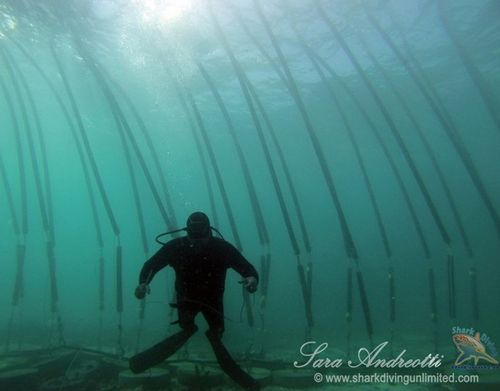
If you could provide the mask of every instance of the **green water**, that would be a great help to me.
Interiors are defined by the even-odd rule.
[[[169,229],[184,227],[187,216],[195,210],[204,210],[227,240],[238,245],[216,174],[192,106],[185,110],[175,89],[192,94],[217,164],[245,257],[261,272],[261,255],[271,254],[269,284],[264,307],[261,289],[251,300],[256,325],[249,327],[236,272],[228,273],[225,295],[226,328],[224,342],[233,353],[265,350],[265,359],[280,358],[291,364],[300,357],[299,348],[306,340],[327,341],[333,350],[330,357],[370,345],[365,322],[368,311],[373,325],[373,344],[391,340],[395,353],[407,348],[409,357],[441,352],[448,363],[457,357],[451,327],[471,327],[500,342],[500,319],[498,315],[500,227],[494,223],[500,212],[499,40],[498,1],[284,1],[259,2],[273,36],[269,34],[254,1],[133,1],[103,0],[71,2],[0,0],[0,91],[0,154],[5,170],[0,189],[0,341],[7,351],[55,346],[61,342],[113,352],[123,348],[127,355],[153,344],[177,329],[169,312],[174,276],[169,267],[154,277],[143,322],[139,321],[140,304],[133,295],[142,263],[159,249],[154,236]],[[253,116],[223,39],[253,87],[269,117],[293,183],[311,244],[311,253],[306,250],[298,215],[277,147],[256,104],[252,99],[283,197],[281,207]],[[243,153],[269,235],[269,244],[260,241],[254,212],[236,146],[222,112],[198,65],[206,69],[226,107]],[[312,265],[312,313],[315,327],[308,331],[297,267]],[[93,172],[87,152],[82,148],[103,240],[102,249],[98,243],[87,183],[77,145],[84,149],[84,134],[97,168]],[[386,255],[375,211],[349,131],[359,149],[393,256]],[[352,321],[346,321],[348,297],[347,268],[362,273],[369,308],[363,307],[356,274],[352,286]],[[395,84],[427,140],[449,191],[448,196],[429,154],[394,90]],[[117,315],[116,244],[123,246],[123,312]],[[144,220],[148,251],[144,252],[133,186],[121,132],[125,138]],[[342,114],[301,43],[305,44],[338,75],[319,65],[341,106]],[[373,129],[358,109],[359,103],[367,113],[394,163],[409,197],[407,201]],[[119,84],[143,121],[162,167],[159,173],[150,146],[126,100],[113,83]],[[449,315],[448,253],[453,255],[456,315]],[[212,354],[201,332],[188,345],[192,354]],[[396,318],[391,323],[388,272],[391,264],[394,270]],[[413,206],[431,255],[427,260],[407,203]],[[431,320],[429,267],[435,272],[436,324]],[[348,256],[345,233],[339,222],[340,210],[359,257]],[[450,203],[451,196],[475,256],[469,255]],[[367,15],[371,15],[408,63],[409,72]],[[171,223],[167,228],[144,169],[149,173]],[[339,202],[336,208],[319,162],[322,155]],[[46,247],[53,231],[55,268],[51,279]],[[48,84],[34,66],[33,61],[42,69],[61,98],[72,126]],[[474,313],[471,267],[477,269],[477,318]],[[355,67],[328,22],[334,26],[362,69]],[[433,206],[451,240],[447,245],[429,206]],[[128,123],[120,129],[111,104],[114,100]],[[287,211],[300,255],[293,248],[283,211]],[[38,113],[40,129],[20,76],[24,76]],[[53,208],[53,224],[45,231],[41,214]],[[423,184],[419,185],[401,149],[405,147]],[[111,208],[107,211],[94,174],[98,173]],[[16,246],[27,245],[22,267],[16,257]],[[363,41],[389,78],[390,84],[367,54]],[[13,305],[17,279],[24,287],[22,297]],[[385,117],[366,84],[367,79],[386,111]],[[311,124],[312,137],[297,104],[302,104]],[[64,71],[76,107],[72,106],[60,69]],[[224,35],[222,39],[209,11],[210,5]],[[402,141],[399,145],[387,120],[392,121]],[[48,174],[44,170],[42,141],[46,148]],[[100,254],[103,258],[103,292],[100,286]],[[120,234],[113,232],[109,212],[116,221]],[[9,202],[5,179],[9,182],[14,211]],[[463,160],[478,174],[475,183]],[[20,164],[25,168],[26,188],[24,192]],[[93,60],[101,73],[103,80],[96,78]],[[36,178],[45,204],[41,209]],[[57,285],[58,297],[54,299],[51,283]],[[215,208],[211,206],[208,184],[212,190]],[[26,232],[22,232],[22,216],[27,218]],[[197,322],[202,330],[207,326],[200,317]],[[57,331],[58,315],[64,331]],[[170,195],[164,193],[160,174]],[[168,211],[168,196],[175,215]],[[127,125],[138,149],[132,145]]]

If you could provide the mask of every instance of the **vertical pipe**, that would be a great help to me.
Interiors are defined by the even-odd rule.
[[[338,30],[327,16],[324,10],[320,5],[319,0],[315,0],[317,7],[318,13],[322,18],[348,57],[367,88],[378,107],[390,129],[409,167],[436,225],[444,243],[450,245],[451,239],[441,218],[436,206],[410,153],[395,123],[386,106],[366,74],[352,51]]]
[[[261,123],[258,118],[254,103],[249,88],[249,82],[241,66],[237,60],[215,15],[211,2],[209,2],[209,12],[217,35],[225,51],[229,58],[237,77],[245,100],[250,112],[265,158],[266,162],[278,200],[282,216],[284,220],[290,242],[293,250],[297,258],[299,274],[299,278],[303,295],[307,321],[309,330],[313,327],[312,317],[310,309],[310,303],[306,293],[307,289],[304,283],[305,281],[300,274],[301,267],[300,262],[300,251],[290,218],[287,207],[285,203],[282,190],[278,180],[277,176],[264,135]]]
[[[167,185],[165,181],[165,175],[157,153],[152,140],[151,135],[137,109],[129,97],[122,88],[111,76],[101,64],[97,64],[100,71],[111,85],[119,94],[132,113],[145,140],[153,160],[154,166],[158,174],[160,181],[160,185],[163,191],[168,211],[168,213],[161,212],[163,219],[171,231],[178,226],[176,221],[175,212]],[[159,207],[160,211],[164,209],[160,200],[159,195],[155,195],[158,191],[152,190],[155,200]],[[151,188],[153,183],[152,179],[147,179]],[[145,175],[147,178],[151,177],[150,173]],[[138,151],[134,148],[136,155]],[[140,163],[145,167],[145,164]],[[124,118],[123,113],[121,116]],[[129,127],[128,124],[125,126]]]
[[[347,347],[346,356],[349,357],[350,355],[351,342],[352,326],[352,318],[353,296],[353,275],[352,265],[349,263],[347,271],[347,291],[346,318],[348,332],[347,335],[347,340],[346,349]]]
[[[448,284],[448,293],[449,315],[450,319],[456,319],[456,303],[455,280],[455,273],[454,256],[451,252],[447,257]]]
[[[429,266],[428,273],[429,283],[430,297],[431,319],[433,323],[434,327],[433,338],[435,351],[437,351],[438,338],[437,331],[437,304],[435,284],[434,270]]]
[[[3,78],[0,73],[0,85],[8,107],[8,110],[14,132],[14,136],[16,148],[19,176],[20,187],[21,207],[21,231],[23,238],[27,235],[28,231],[27,195],[26,184],[26,175],[25,170],[24,155],[21,140],[21,133],[12,98]],[[3,177],[6,178],[5,174]]]
[[[216,179],[222,198],[236,246],[242,252],[242,243],[237,228],[232,209],[217,161],[217,159],[211,144],[203,119],[196,103],[190,91],[186,90],[187,99],[190,104],[195,116],[197,122],[205,145],[207,149],[208,155],[214,171]]]
[[[456,30],[454,29],[446,12],[445,12],[443,0],[439,0],[435,2],[438,8],[438,14],[442,22],[443,27],[456,50],[460,59],[477,90],[498,131],[500,131],[500,116],[498,112],[498,109],[500,102],[497,101],[493,92],[476,65],[461,40],[460,40]]]
[[[207,83],[222,113],[238,156],[240,164],[251,203],[257,230],[260,242],[264,246],[269,244],[269,238],[268,233],[263,216],[262,209],[256,192],[255,187],[249,168],[239,141],[236,135],[235,127],[224,102],[212,79],[202,65],[198,62],[198,67],[203,77]]]
[[[477,271],[475,267],[476,266],[472,266],[469,271],[470,280],[471,286],[472,296],[471,298],[472,300],[473,318],[476,323],[479,319],[479,301],[478,296],[477,275]]]
[[[467,150],[458,132],[458,129],[449,115],[439,107],[439,102],[432,97],[437,96],[434,86],[430,83],[425,84],[419,77],[415,68],[418,64],[414,61],[412,66],[395,44],[389,35],[384,31],[368,9],[367,11],[368,18],[372,24],[382,37],[404,67],[432,110],[449,140],[459,156],[468,174],[489,212],[495,226],[498,235],[500,235],[500,217],[479,175],[478,171]],[[418,72],[422,75],[424,73]]]
[[[446,198],[453,214],[454,219],[459,229],[460,235],[468,255],[471,257],[473,256],[473,251],[461,217],[453,197],[452,192],[449,187],[442,169],[439,165],[435,154],[432,149],[430,144],[410,107],[405,98],[391,79],[380,63],[375,57],[363,38],[360,36],[361,41],[365,50],[372,62],[396,96],[403,109],[417,133],[418,136],[431,160],[432,165],[444,190]]]
[[[54,46],[54,42],[51,42],[51,51],[60,74],[68,96],[73,113],[77,123],[77,128],[83,141],[84,148],[97,184],[98,190],[102,199],[109,222],[116,237],[118,238],[120,234],[120,230],[116,220],[103,183],[97,164],[95,160],[81,115],[66,75],[66,73],[57,54]]]
[[[195,143],[197,152],[200,159],[203,175],[207,189],[210,207],[212,214],[215,226],[219,225],[218,215],[215,204],[215,199],[212,182],[208,170],[208,165],[204,155],[201,141],[197,133],[195,122],[193,118],[186,100],[185,94],[182,87],[177,79],[173,75],[171,70],[167,65],[167,60],[161,60],[167,75],[174,86],[174,90],[188,121],[188,125]]]
[[[117,340],[118,356],[122,357],[124,353],[123,346],[122,336],[123,332],[122,315],[123,311],[123,273],[122,250],[122,246],[118,243],[116,247],[116,256],[115,260],[116,264],[116,309],[118,316],[118,336]]]

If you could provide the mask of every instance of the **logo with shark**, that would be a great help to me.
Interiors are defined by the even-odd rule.
[[[481,334],[479,332],[475,332],[474,336],[471,335],[466,332],[457,333],[453,335],[453,341],[459,353],[459,355],[455,361],[455,366],[460,366],[472,360],[477,367],[480,360],[483,360],[488,363],[495,365],[499,365],[499,362],[492,356],[486,352],[486,349],[483,343]],[[486,340],[489,341],[489,339],[486,335]]]

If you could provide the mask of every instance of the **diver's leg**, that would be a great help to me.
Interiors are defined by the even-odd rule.
[[[214,300],[201,307],[201,311],[210,329],[215,335],[219,335],[219,338],[221,338],[224,331],[224,313],[223,302],[222,298],[217,300]]]
[[[249,375],[241,369],[231,356],[223,344],[221,340],[224,329],[224,319],[222,301],[212,309],[203,309],[202,312],[209,326],[209,330],[207,330],[206,334],[220,366],[229,377],[243,388],[250,391],[256,391],[260,390],[259,383]]]
[[[194,322],[194,319],[198,311],[191,308],[183,308],[179,307],[179,323],[182,330],[179,332],[165,339],[147,350],[136,355],[130,359],[129,364],[131,371],[135,373],[140,373],[162,362],[173,354],[186,343],[189,338],[197,331],[197,327]]]

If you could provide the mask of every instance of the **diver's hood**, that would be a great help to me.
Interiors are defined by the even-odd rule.
[[[186,224],[186,230],[189,238],[195,240],[200,239],[204,239],[208,238],[212,236],[210,223],[209,219],[205,213],[201,212],[193,212],[188,218]]]

